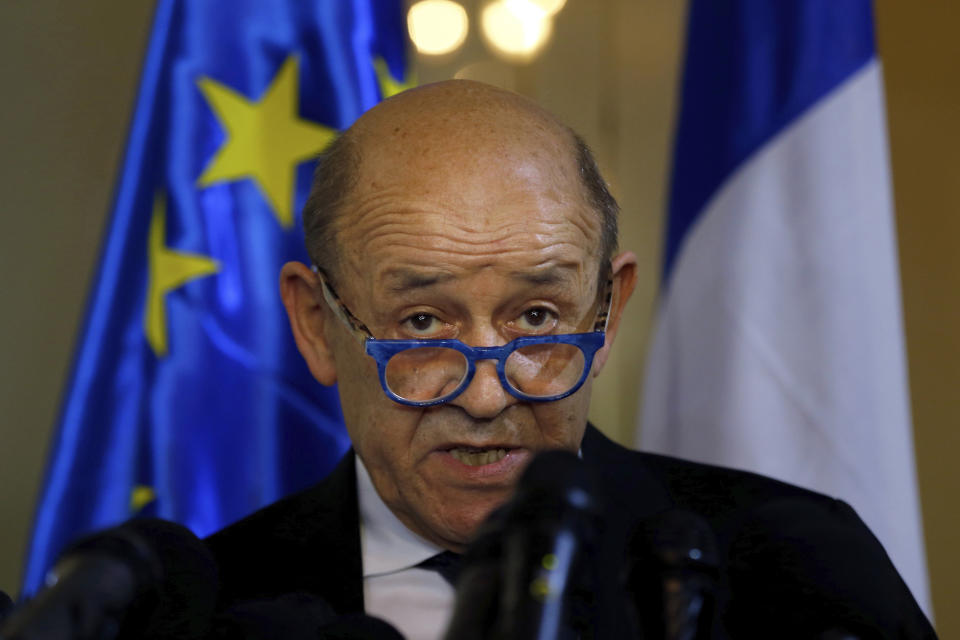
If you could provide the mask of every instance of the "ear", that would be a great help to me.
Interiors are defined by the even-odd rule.
[[[325,324],[331,315],[317,294],[319,283],[317,275],[307,266],[298,262],[288,262],[282,268],[280,276],[280,291],[297,347],[314,377],[323,385],[330,386],[336,382],[336,368],[330,344],[324,332]]]
[[[612,273],[611,277],[613,284],[611,304],[604,345],[595,355],[593,367],[593,376],[598,376],[609,356],[610,350],[617,333],[623,311],[634,289],[637,279],[637,258],[633,252],[628,251],[620,254],[613,258],[611,262]]]

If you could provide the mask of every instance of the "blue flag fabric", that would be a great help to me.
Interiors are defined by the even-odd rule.
[[[666,285],[687,233],[700,217],[708,201],[736,169],[766,143],[875,56],[871,0],[781,0],[693,1],[689,7],[687,46],[667,219],[662,280]]]
[[[24,582],[24,593],[35,592],[60,549],[77,535],[143,514],[177,520],[203,536],[284,495],[322,479],[349,446],[335,389],[316,384],[296,350],[277,292],[278,270],[286,260],[306,260],[299,215],[309,187],[312,157],[383,96],[401,88],[405,72],[406,35],[401,0],[204,0],[160,0],[157,6],[117,192],[37,512]]]

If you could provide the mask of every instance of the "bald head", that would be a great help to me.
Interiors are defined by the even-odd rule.
[[[365,151],[364,164],[369,160],[409,162],[431,165],[456,157],[468,148],[476,158],[485,158],[487,153],[528,156],[529,160],[543,162],[555,159],[567,164],[566,169],[575,170],[573,133],[550,114],[528,99],[492,86],[472,81],[451,80],[406,91],[371,109],[358,120],[348,133]],[[465,171],[476,167],[464,166]]]
[[[411,89],[382,102],[364,114],[320,156],[304,218],[307,247],[312,260],[335,278],[341,254],[337,239],[340,230],[351,223],[351,201],[371,190],[382,191],[384,177],[396,174],[399,167],[404,168],[404,187],[427,193],[439,191],[439,181],[457,181],[464,198],[483,198],[483,193],[470,193],[471,175],[496,173],[523,167],[549,173],[567,184],[578,182],[581,188],[574,190],[582,206],[592,210],[590,235],[595,235],[597,261],[608,261],[616,247],[618,207],[598,171],[594,158],[580,137],[537,104],[521,96],[480,82],[452,80]]]

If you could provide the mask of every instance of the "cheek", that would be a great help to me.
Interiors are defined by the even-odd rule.
[[[357,347],[352,349],[342,348],[334,350],[337,368],[337,382],[342,411],[352,441],[358,449],[368,437],[368,432],[381,422],[380,415],[391,408],[386,404],[395,405],[383,393],[379,383],[376,363]]]
[[[571,396],[560,401],[533,406],[534,415],[545,445],[549,448],[559,448],[575,451],[579,448],[585,431],[589,407],[591,385],[589,377],[581,389]]]
[[[382,416],[367,416],[353,423],[348,431],[355,450],[363,461],[382,499],[389,505],[394,505],[404,491],[403,483],[413,477],[411,460],[413,460],[409,446],[410,427],[397,418],[384,420]]]
[[[379,398],[368,395],[363,398],[356,398],[355,403],[349,411],[344,406],[344,414],[351,440],[364,459],[381,466],[398,468],[408,465],[412,455],[411,444],[416,431],[417,419],[416,412],[406,411],[385,397]]]
[[[419,418],[419,412],[399,405],[387,398],[377,383],[376,387],[366,386],[363,390],[345,389],[340,393],[345,419],[353,446],[364,462],[382,496],[388,503],[396,499],[400,492],[399,484],[412,476],[412,469],[415,453],[412,448]]]

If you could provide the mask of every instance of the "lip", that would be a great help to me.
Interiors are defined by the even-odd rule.
[[[530,450],[525,448],[502,444],[484,444],[480,445],[464,443],[450,443],[438,447],[431,453],[431,457],[442,466],[445,473],[451,474],[457,479],[468,482],[488,481],[500,481],[514,477],[528,460],[530,456]],[[484,465],[472,466],[458,460],[449,452],[456,448],[493,449],[501,448],[507,450],[506,455],[499,461]]]

